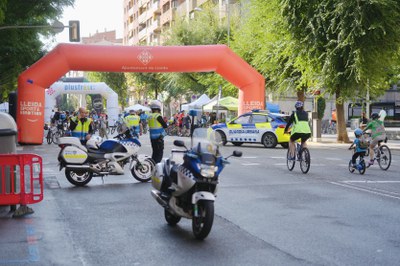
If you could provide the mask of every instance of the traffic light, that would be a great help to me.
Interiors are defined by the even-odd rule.
[[[72,42],[80,42],[80,22],[77,20],[72,20],[74,21],[69,21],[69,41]]]

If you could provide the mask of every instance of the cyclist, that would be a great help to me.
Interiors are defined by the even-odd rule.
[[[363,132],[360,128],[356,128],[354,131],[355,137],[356,137],[354,141],[349,148],[350,151],[355,145],[355,152],[352,157],[352,167],[357,169],[356,160],[359,156],[364,156],[368,147],[368,142],[363,140],[362,141]]]
[[[296,101],[295,105],[296,111],[294,111],[290,117],[288,122],[285,128],[284,132],[287,133],[290,126],[292,125],[290,141],[289,146],[290,155],[292,160],[296,159],[295,158],[295,141],[301,138],[301,147],[306,147],[306,142],[311,136],[311,131],[310,127],[308,123],[308,113],[304,109],[304,103],[301,101]]]
[[[385,140],[386,136],[385,128],[383,122],[384,121],[379,120],[379,114],[377,113],[372,113],[371,117],[372,121],[369,122],[365,128],[364,131],[371,130],[371,137],[372,139],[369,147],[370,157],[369,166],[374,164],[374,147],[379,143],[377,142]]]

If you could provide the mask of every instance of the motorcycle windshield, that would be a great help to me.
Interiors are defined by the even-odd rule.
[[[203,155],[201,157],[202,163],[207,164],[215,164],[216,157],[220,155],[218,147],[222,144],[222,142],[219,134],[218,134],[210,128],[196,128],[193,133],[192,140],[193,145],[192,149],[195,153]]]

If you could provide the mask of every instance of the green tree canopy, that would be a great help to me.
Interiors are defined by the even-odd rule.
[[[109,72],[89,72],[88,75],[88,79],[92,82],[103,82],[105,83],[118,94],[118,98],[119,104],[123,107],[127,106],[127,101],[126,101],[128,94],[128,89],[127,80],[124,74],[125,73]]]
[[[337,0],[279,0],[282,10],[282,14],[288,30],[301,51],[308,51],[305,58],[311,62],[311,68],[304,70],[311,75],[318,73],[321,82],[329,93],[336,96],[336,106],[338,118],[338,140],[348,141],[345,123],[343,101],[357,95],[365,94],[365,89],[369,89],[371,94],[382,94],[387,88],[386,80],[389,72],[393,65],[398,65],[396,55],[399,50],[400,38],[400,2],[396,0],[367,0],[359,1]]]
[[[40,37],[44,36],[48,37],[54,34],[49,28],[31,28],[29,29],[0,29],[0,98],[6,98],[9,92],[16,89],[16,85],[19,74],[42,57],[46,52]],[[33,26],[50,25],[53,20],[61,16],[64,7],[73,5],[75,0],[45,0],[37,1],[15,0],[0,0],[0,27],[5,26]]]

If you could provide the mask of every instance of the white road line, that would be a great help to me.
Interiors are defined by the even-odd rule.
[[[241,158],[246,159],[254,159],[259,157],[256,156],[244,156]]]
[[[243,166],[248,166],[261,165],[259,163],[242,163]]]
[[[282,157],[284,156],[280,157],[271,157],[269,158],[276,159],[286,159],[286,157]]]
[[[341,161],[343,159],[339,158],[324,158],[327,160],[337,161]]]
[[[343,187],[352,189],[369,193],[381,196],[392,198],[400,200],[400,198],[399,196],[395,196],[381,192],[371,190],[354,186],[342,183],[332,182],[328,182],[334,185],[340,186]],[[389,191],[388,193],[390,193]]]
[[[344,181],[340,181],[344,183],[350,183],[348,184],[355,183],[372,184],[385,184],[396,183],[400,183],[400,181],[389,180],[385,181],[387,180],[348,180]]]

